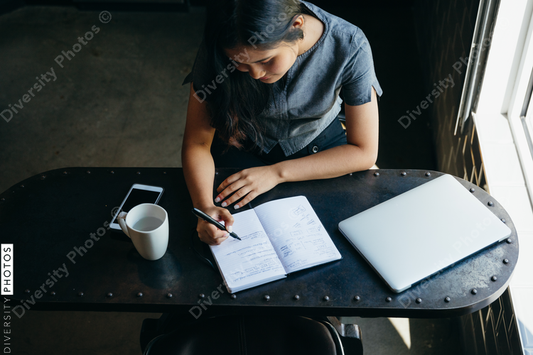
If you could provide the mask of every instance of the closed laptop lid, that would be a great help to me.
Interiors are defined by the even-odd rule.
[[[339,223],[339,229],[351,243],[395,292],[402,292],[415,283],[490,245],[507,238],[512,233],[508,227],[451,175],[443,175],[347,219]]]

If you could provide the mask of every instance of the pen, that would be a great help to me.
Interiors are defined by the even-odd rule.
[[[192,210],[193,214],[207,222],[212,224],[221,230],[228,231],[225,226],[197,208],[193,208]],[[234,238],[240,240],[241,240],[237,235],[236,233],[230,231],[229,235]]]

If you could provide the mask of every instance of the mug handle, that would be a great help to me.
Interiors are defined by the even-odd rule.
[[[127,213],[126,212],[122,212],[117,216],[117,220],[122,230],[127,236],[131,238],[129,235],[127,226],[126,225],[125,219],[127,215]]]

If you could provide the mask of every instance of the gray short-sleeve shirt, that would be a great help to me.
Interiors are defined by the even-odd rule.
[[[313,47],[299,56],[287,73],[285,80],[280,80],[273,84],[273,94],[269,107],[262,113],[260,118],[264,124],[264,151],[267,153],[278,143],[287,156],[295,153],[309,144],[335,119],[341,110],[342,99],[338,96],[340,92],[346,104],[355,106],[364,104],[371,101],[372,86],[380,97],[383,93],[375,74],[371,49],[366,36],[358,27],[338,17],[333,15],[310,3],[301,1],[324,25],[324,31],[321,37]],[[184,83],[193,81],[195,92],[201,91],[200,83],[205,80],[202,76],[201,63],[206,60],[204,50],[200,47],[192,73],[187,76]]]

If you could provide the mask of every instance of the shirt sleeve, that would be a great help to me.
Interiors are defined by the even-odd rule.
[[[365,104],[371,101],[371,87],[375,89],[378,96],[382,96],[382,90],[375,73],[373,59],[370,45],[366,37],[362,31],[358,28],[358,32],[354,36],[351,46],[351,55],[346,65],[342,78],[342,86],[341,91],[343,99],[346,104],[353,106]]]

